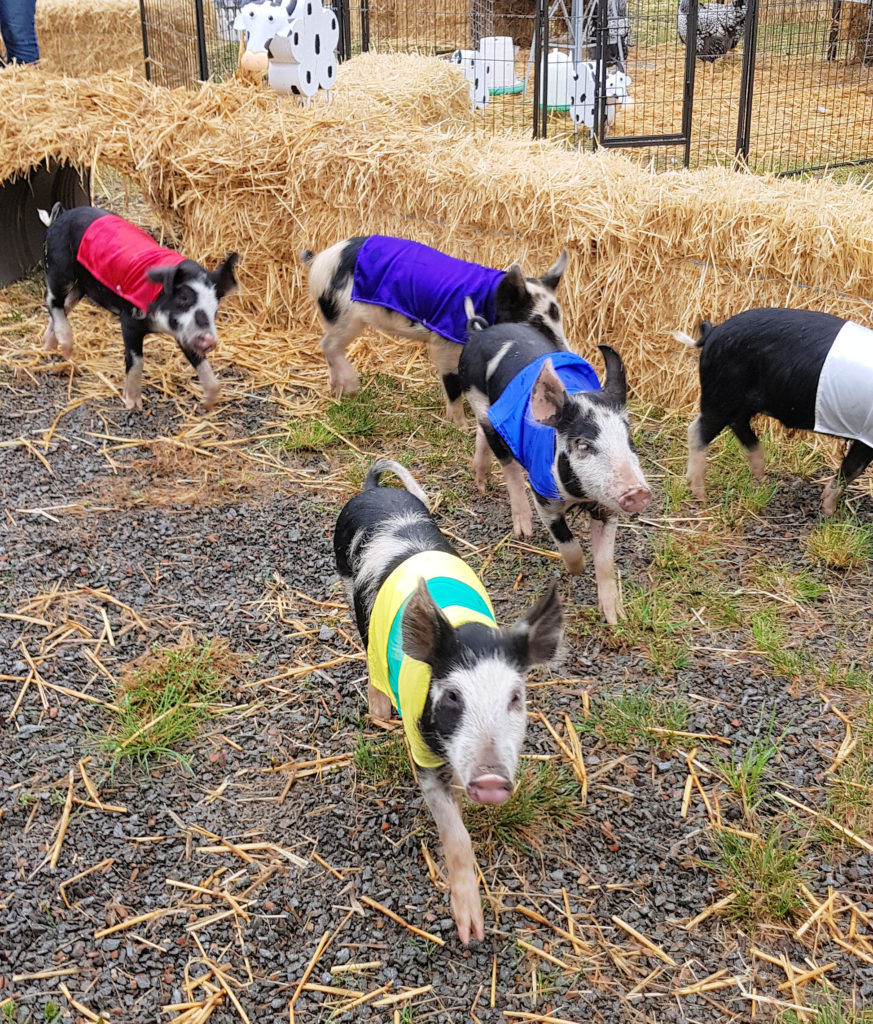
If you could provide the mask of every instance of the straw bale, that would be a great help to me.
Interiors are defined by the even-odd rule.
[[[241,253],[241,293],[223,304],[223,320],[237,326],[222,335],[221,355],[247,380],[324,395],[327,378],[317,344],[320,333],[298,254],[303,247],[319,249],[347,236],[377,231],[417,238],[461,257],[500,267],[518,258],[529,271],[541,271],[565,244],[572,254],[561,296],[572,346],[600,366],[596,343],[611,342],[623,353],[636,396],[667,409],[690,409],[696,397],[696,360],[670,337],[675,328],[691,330],[703,315],[717,321],[751,306],[788,305],[835,312],[869,324],[873,291],[873,209],[867,189],[824,180],[800,181],[751,176],[722,168],[657,174],[613,152],[573,153],[551,143],[487,136],[443,120],[434,125],[401,120],[401,102],[374,99],[369,69],[342,101],[303,108],[264,89],[234,82],[208,85],[195,93],[160,89],[116,74],[82,83],[18,70],[0,79],[0,100],[9,116],[0,140],[0,175],[50,156],[85,165],[111,166],[131,180],[149,204],[154,223],[193,257],[212,265],[233,248]],[[410,343],[359,342],[355,359],[364,368],[408,374]],[[356,117],[353,92],[361,89]],[[185,372],[171,360],[175,375]]]
[[[144,74],[143,51],[139,4],[138,0],[39,0],[36,7],[36,25],[42,67],[49,72],[83,77],[108,71],[135,68]]]

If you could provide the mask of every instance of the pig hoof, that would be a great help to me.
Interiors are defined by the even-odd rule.
[[[824,489],[822,501],[822,509],[824,517],[830,517],[835,513],[837,501],[837,493],[833,483],[828,483]]]
[[[124,395],[124,402],[125,408],[129,411],[142,411],[143,407],[141,398],[135,398]]]
[[[532,526],[532,522],[529,520],[513,520],[513,530],[515,538],[523,539],[527,539],[531,538],[533,533]]]
[[[335,375],[331,374],[331,388],[333,396],[338,399],[346,395],[356,394],[359,389],[359,381],[358,374],[350,366],[348,371],[339,372]]]
[[[43,347],[43,351],[47,353],[53,353],[57,351],[58,347],[58,341],[53,329],[50,325],[45,331],[43,339],[44,343]]]
[[[452,914],[457,926],[460,940],[466,946],[472,937],[480,941],[484,940],[484,919],[478,887],[475,883],[472,887],[466,886],[452,890],[451,904]]]
[[[486,493],[488,486],[490,473],[486,472],[474,474],[474,484],[478,492],[483,495]]]
[[[62,342],[59,347],[60,348],[60,352],[64,359],[70,360],[72,353],[72,344],[65,344]]]

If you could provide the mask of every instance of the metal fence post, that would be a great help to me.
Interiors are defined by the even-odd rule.
[[[143,41],[143,54],[145,66],[145,74],[147,82],[151,80],[150,56],[149,52],[148,33],[148,25],[145,6],[145,0],[139,0],[142,39]]]
[[[206,44],[206,35],[203,5],[203,0],[195,0],[194,5],[196,28],[199,77],[202,81],[206,81],[209,77],[208,58]]]
[[[743,58],[741,76],[739,106],[735,155],[737,162],[747,163],[749,154],[752,111],[754,96],[754,82],[757,36],[758,0],[748,0],[744,39]]]

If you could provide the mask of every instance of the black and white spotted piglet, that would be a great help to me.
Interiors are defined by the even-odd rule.
[[[484,937],[484,922],[471,839],[463,824],[458,802],[461,793],[479,804],[503,803],[511,795],[526,726],[525,673],[530,666],[551,660],[560,642],[562,613],[554,587],[511,627],[498,628],[487,592],[470,568],[454,551],[427,511],[425,495],[406,469],[390,460],[380,460],[370,469],[363,492],[351,499],[338,516],[334,537],[336,561],[368,653],[370,713],[386,721],[394,708],[400,713],[423,793],[437,826],[447,862],[452,911],[462,942]],[[405,490],[378,486],[380,475],[390,469],[403,482]]]
[[[219,386],[206,356],[216,345],[215,318],[221,298],[237,286],[233,271],[238,255],[233,252],[212,272],[175,251],[159,246],[148,234],[122,218],[92,207],[79,207],[66,211],[57,203],[49,214],[41,210],[39,215],[48,228],[45,244],[46,302],[50,319],[44,337],[44,351],[71,356],[73,339],[67,314],[83,296],[119,316],[125,352],[124,404],[128,410],[142,410],[141,390],[144,337],[149,333],[170,333],[197,374],[202,385],[204,406],[211,408],[219,396]]]
[[[701,391],[700,413],[688,428],[689,454],[686,476],[693,493],[699,500],[705,497],[705,469],[707,448],[714,438],[728,425],[745,448],[754,476],[760,480],[764,475],[764,458],[759,441],[750,424],[751,417],[764,412],[790,428],[807,429],[852,440],[836,477],[828,482],[823,493],[823,513],[831,516],[842,491],[864,471],[873,458],[873,331],[858,324],[823,312],[777,308],[764,308],[745,311],[716,326],[702,321],[696,341],[682,332],[675,332],[676,339],[701,349],[699,368]]]
[[[607,622],[614,624],[623,614],[615,571],[614,547],[619,512],[638,513],[646,509],[652,497],[630,437],[626,404],[627,385],[622,359],[610,346],[600,345],[608,373],[603,390],[591,366],[573,353],[559,350],[538,332],[521,323],[484,327],[478,318],[471,316],[471,330],[458,365],[462,386],[478,420],[473,472],[476,485],[483,493],[487,483],[492,451],[500,461],[506,483],[516,536],[525,537],[532,535],[531,509],[525,490],[523,468],[527,473],[539,514],[551,533],[568,571],[580,574],[585,564],[584,552],[566,524],[566,512],[576,505],[586,510],[591,517],[591,540],[599,603]]]
[[[358,391],[358,374],[346,356],[346,349],[369,326],[388,333],[427,342],[431,357],[442,377],[449,417],[459,426],[464,426],[461,392],[457,375],[458,357],[467,335],[464,302],[471,295],[478,313],[490,323],[529,322],[561,347],[566,347],[559,306],[555,294],[567,264],[567,251],[563,249],[553,266],[540,277],[525,277],[518,262],[505,271],[453,258],[431,247],[416,242],[388,236],[370,235],[340,242],[316,254],[305,249],[300,256],[309,269],[309,286],[325,327],[321,347],[329,367],[331,390],[336,397]]]

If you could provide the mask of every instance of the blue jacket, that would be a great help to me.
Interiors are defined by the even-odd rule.
[[[527,366],[512,379],[498,399],[488,410],[489,420],[517,460],[527,471],[530,484],[534,491],[544,497],[556,499],[561,498],[554,476],[555,448],[555,428],[536,422],[530,410],[532,390],[544,362],[549,359],[569,394],[602,390],[594,368],[581,357],[571,352],[562,351],[543,355]]]
[[[386,307],[418,323],[451,342],[465,344],[467,336],[467,318],[464,306],[465,296],[471,296],[477,314],[493,325],[496,320],[496,289],[505,272],[456,259],[423,244],[389,236],[374,235],[367,238],[358,251],[351,295],[353,301]]]

